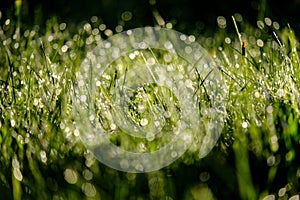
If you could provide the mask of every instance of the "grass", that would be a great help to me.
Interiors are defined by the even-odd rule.
[[[254,26],[243,20],[241,15],[236,14],[231,24],[230,19],[218,18],[218,28],[213,35],[207,36],[194,31],[194,37],[211,55],[224,79],[224,86],[228,91],[226,98],[226,119],[221,136],[213,150],[204,158],[197,157],[197,152],[202,146],[196,144],[174,163],[167,167],[155,172],[143,174],[128,173],[117,171],[105,166],[95,159],[90,151],[82,144],[72,116],[72,100],[76,79],[75,75],[87,53],[91,51],[106,38],[116,33],[108,28],[96,17],[81,25],[76,26],[76,32],[71,32],[68,24],[57,21],[55,17],[48,20],[45,27],[33,26],[21,27],[20,20],[5,19],[0,30],[0,85],[0,146],[1,150],[0,165],[0,194],[7,199],[167,199],[296,199],[300,192],[299,131],[299,106],[300,70],[298,53],[299,43],[291,26],[283,27],[269,18],[265,18]],[[137,89],[129,102],[129,115],[136,124],[142,124],[145,117],[135,107],[146,106],[146,115],[151,115],[151,108],[164,106],[165,99],[158,99],[171,95],[169,89],[159,88],[151,84]],[[165,129],[171,128],[178,118],[176,105],[178,100],[165,104],[172,108],[171,117]],[[114,86],[107,80],[100,89],[104,96],[98,98],[108,99]],[[98,113],[102,126],[110,128],[109,121],[100,106]],[[155,52],[147,51],[142,54],[159,60],[163,58],[164,52]],[[200,103],[207,104],[209,100],[203,90]],[[155,139],[148,148],[155,148],[159,145]],[[135,61],[142,64],[145,59],[141,56]],[[195,78],[194,82],[199,86],[203,80]],[[180,61],[172,59],[173,65],[177,67]],[[138,143],[134,146],[125,145],[124,148],[138,148]],[[148,93],[150,98],[140,98]],[[117,138],[110,139],[117,144]],[[116,73],[111,69],[111,77]]]

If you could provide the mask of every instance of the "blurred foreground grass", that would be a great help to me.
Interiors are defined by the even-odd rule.
[[[225,78],[225,83],[228,90],[226,123],[218,143],[209,155],[199,160],[193,151],[188,151],[173,164],[159,171],[145,174],[133,174],[117,171],[103,165],[94,158],[90,151],[86,150],[79,138],[79,132],[75,128],[72,117],[72,99],[75,76],[86,53],[90,51],[105,39],[123,30],[121,24],[112,31],[96,16],[75,28],[76,32],[71,32],[67,23],[57,21],[55,17],[48,20],[45,27],[31,26],[21,28],[20,20],[5,19],[0,30],[0,97],[0,146],[1,150],[0,165],[0,195],[5,199],[266,199],[299,199],[300,185],[300,139],[299,135],[300,89],[299,43],[291,27],[284,27],[268,18],[258,21],[256,25],[248,24],[240,14],[235,15],[236,27],[232,19],[218,18],[218,28],[213,35],[201,34],[195,30],[191,36],[209,51]],[[167,27],[172,29],[172,24],[168,22]]]

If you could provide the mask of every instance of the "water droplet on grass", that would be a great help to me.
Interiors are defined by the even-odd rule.
[[[295,195],[291,197],[290,196],[289,200],[299,200],[299,198],[300,200],[299,195]]]
[[[280,197],[284,196],[286,192],[286,188],[281,188],[280,190],[279,188],[278,195]]]
[[[16,124],[16,123],[14,119],[11,119],[10,123],[11,121],[11,125],[13,128]]]
[[[273,166],[274,165],[276,160],[275,156],[272,155],[268,157],[267,160],[267,165],[269,166]]]
[[[84,30],[87,32],[91,31],[91,25],[88,23],[87,22],[84,26]]]
[[[272,20],[270,18],[266,17],[264,20],[266,25],[271,26],[272,24]]]
[[[210,179],[210,175],[209,172],[201,172],[199,177],[200,179],[200,181],[205,182],[209,180]]]
[[[47,157],[46,152],[42,150],[41,152],[40,150],[40,154],[41,160],[44,164],[45,163],[47,162]]]
[[[74,130],[74,134],[77,138],[78,137],[80,133],[78,129],[76,129]]]
[[[92,23],[96,23],[98,21],[98,17],[96,16],[92,16],[90,20],[91,20]]]
[[[93,184],[89,183],[84,183],[81,188],[84,194],[88,197],[93,197],[95,196],[97,192]]]
[[[8,26],[10,23],[10,19],[8,19],[5,21],[5,25]]]
[[[185,53],[190,54],[193,50],[190,46],[186,46],[185,49]]]
[[[82,102],[85,102],[87,99],[85,95],[82,95],[80,99],[81,99]]]
[[[112,30],[108,29],[107,28],[104,32],[105,35],[108,36],[108,37],[113,35],[113,34]]]
[[[275,195],[267,195],[267,196],[262,199],[264,200],[275,200]]]
[[[95,119],[94,115],[92,115],[89,117],[90,121],[93,121]]]
[[[140,122],[141,127],[142,126],[146,126],[148,124],[148,120],[146,118],[142,118]]]
[[[123,170],[127,170],[128,169],[130,164],[129,163],[127,159],[122,159],[120,162],[120,166]]]
[[[121,16],[122,20],[126,21],[130,21],[132,18],[132,13],[130,11],[126,11],[122,13]]]
[[[279,89],[277,92],[277,93],[279,97],[283,97],[285,93],[284,89]]]
[[[189,79],[188,78],[185,82],[186,87],[193,89],[193,82]]]
[[[242,122],[242,126],[243,128],[247,128],[248,127],[248,123],[246,122]]]
[[[85,180],[89,180],[88,181],[92,179],[93,178],[93,174],[90,170],[86,169],[83,171],[83,178],[84,176]]]
[[[14,44],[14,48],[17,49],[18,49],[20,45],[19,44],[18,42]]]
[[[63,53],[67,52],[68,48],[68,46],[67,45],[63,45],[61,48],[61,49]]]
[[[270,105],[269,105],[266,110],[269,114],[272,114],[273,110],[273,107]]]
[[[18,181],[22,181],[23,177],[23,176],[19,168],[14,168],[13,172],[14,176]]]
[[[218,26],[221,28],[226,28],[226,18],[222,16],[218,16],[217,19]]]
[[[104,31],[106,29],[106,25],[104,24],[100,24],[99,26],[99,30],[102,31]]]
[[[66,181],[70,184],[75,184],[77,182],[78,178],[77,174],[74,170],[70,169],[66,169],[64,172],[64,177]]]
[[[146,139],[149,141],[153,141],[155,139],[155,135],[153,133],[149,133],[146,135]]]
[[[263,47],[264,45],[264,44],[263,40],[259,39],[256,41],[257,46],[259,47]]]
[[[171,153],[171,157],[174,158],[176,158],[178,155],[176,151],[172,151]]]
[[[66,23],[62,23],[59,25],[59,29],[62,31],[65,30],[67,26]]]
[[[135,167],[135,168],[137,171],[141,171],[141,173],[144,169],[145,168],[141,165],[143,164],[137,164]]]
[[[255,97],[258,98],[260,97],[260,94],[257,90],[254,94]]]
[[[182,34],[181,33],[180,38],[183,42],[184,41],[187,39],[186,35]]]
[[[13,168],[19,168],[20,167],[19,162],[16,158],[13,158],[12,163]]]

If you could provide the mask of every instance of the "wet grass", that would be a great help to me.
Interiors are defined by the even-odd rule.
[[[70,31],[69,25],[54,18],[49,19],[44,27],[34,26],[22,28],[19,20],[5,19],[0,30],[0,97],[0,146],[1,150],[0,165],[0,194],[7,199],[223,199],[296,199],[300,192],[299,130],[299,101],[300,89],[299,43],[291,27],[281,25],[269,18],[252,25],[243,20],[241,15],[236,14],[233,19],[218,18],[218,28],[213,35],[201,34],[195,31],[193,36],[211,55],[223,76],[228,93],[226,97],[226,119],[221,136],[216,146],[205,158],[198,159],[194,149],[201,148],[196,145],[173,164],[159,171],[145,174],[133,174],[117,171],[105,166],[96,160],[81,142],[72,117],[72,99],[75,81],[75,75],[87,53],[108,37],[122,30],[121,24],[116,30],[110,30],[98,17],[93,17],[87,22],[77,26],[75,33]],[[140,124],[141,120],[138,113],[131,110],[131,116]],[[158,102],[152,95],[151,101]],[[166,26],[171,27],[170,22]]]

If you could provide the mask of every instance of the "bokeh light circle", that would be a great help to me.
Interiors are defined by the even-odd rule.
[[[148,172],[158,170],[172,163],[185,153],[189,148],[201,158],[208,154],[214,146],[220,135],[223,127],[225,108],[226,89],[223,83],[222,75],[209,55],[194,38],[173,30],[157,27],[145,27],[129,30],[112,36],[96,47],[93,51],[88,53],[80,67],[80,71],[76,73],[76,83],[74,87],[73,111],[76,126],[80,133],[81,140],[100,162],[117,170],[128,172]]]

